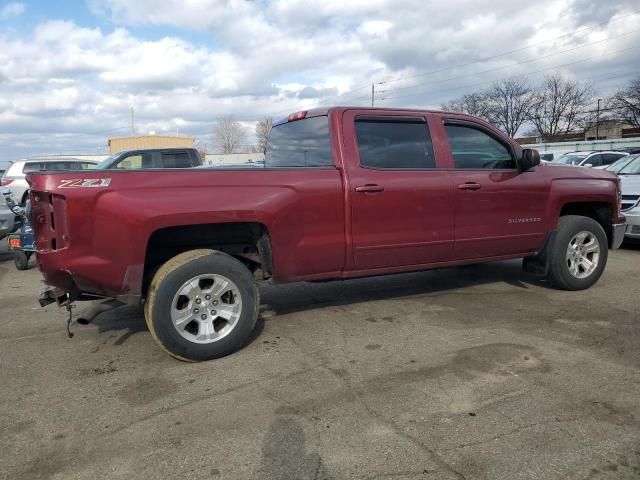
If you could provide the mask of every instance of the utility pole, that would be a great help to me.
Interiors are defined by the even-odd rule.
[[[600,139],[599,138],[599,121],[600,109],[600,105],[601,99],[598,99],[597,102],[597,107],[596,126],[596,140]]]
[[[371,88],[371,106],[374,107],[375,93],[375,83],[372,83]]]
[[[135,132],[134,125],[134,109],[132,104],[130,108],[131,114],[131,136],[134,136],[134,130]]]

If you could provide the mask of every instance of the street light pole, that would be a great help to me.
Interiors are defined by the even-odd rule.
[[[597,102],[597,107],[596,126],[596,140],[600,139],[599,138],[599,123],[600,107],[601,99],[598,99]]]

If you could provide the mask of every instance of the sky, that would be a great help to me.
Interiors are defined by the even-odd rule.
[[[246,127],[251,143],[254,122],[266,116],[281,118],[294,111],[329,105],[371,105],[371,83],[375,83],[375,104],[387,107],[434,107],[463,94],[490,86],[493,81],[517,75],[534,85],[552,72],[592,84],[600,98],[621,88],[640,75],[640,4],[635,0],[446,0],[113,0],[0,2],[0,163],[37,154],[74,153],[97,154],[107,152],[107,137],[130,135],[132,107],[135,133],[179,134],[192,135],[212,152],[211,129],[218,116],[231,114]]]

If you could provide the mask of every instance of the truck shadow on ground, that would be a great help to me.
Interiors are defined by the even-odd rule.
[[[500,262],[447,268],[427,271],[318,283],[299,283],[287,285],[265,285],[261,287],[261,298],[262,310],[271,310],[277,314],[288,314],[328,306],[338,306],[356,303],[399,298],[410,296],[443,292],[449,290],[460,289],[500,282],[525,290],[533,286],[552,288],[542,279],[523,271],[521,261]]]
[[[121,332],[121,334],[112,344],[118,346],[122,345],[126,342],[134,335],[141,332],[148,332],[147,326],[144,315],[144,309],[142,305],[118,305],[114,303],[107,309],[102,310],[89,320],[91,325],[96,325],[99,334],[107,332]],[[264,322],[260,317],[246,344],[250,344],[259,337],[264,328]],[[77,314],[76,318],[82,318],[87,315],[88,311],[92,309],[97,302],[92,302],[88,304]]]
[[[314,283],[307,282],[282,285],[264,284],[260,286],[261,304],[261,316],[248,343],[252,343],[260,334],[264,327],[264,314],[270,310],[279,315],[305,311],[318,308],[436,293],[500,282],[505,283],[519,289],[528,289],[531,285],[546,286],[544,280],[524,272],[521,267],[521,261],[507,261],[426,271],[330,282]],[[113,343],[120,346],[132,336],[147,329],[142,306],[117,305],[98,314],[91,322],[102,333],[109,331],[122,331],[122,335]],[[84,311],[92,307],[86,307],[77,314],[82,317]]]

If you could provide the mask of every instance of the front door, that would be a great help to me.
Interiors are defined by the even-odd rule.
[[[345,145],[346,166],[349,170],[348,194],[350,203],[352,260],[355,271],[417,265],[451,259],[454,229],[454,196],[450,173],[438,168],[425,115],[414,115],[404,112],[385,112],[379,116],[371,111],[346,111],[343,118],[344,137],[357,139]]]
[[[545,238],[545,212],[548,201],[549,185],[540,166],[526,173],[518,171],[513,149],[496,134],[483,125],[466,122],[444,122],[454,166],[452,173],[454,182],[456,211],[454,257],[458,259],[471,259],[531,252],[541,247]]]

